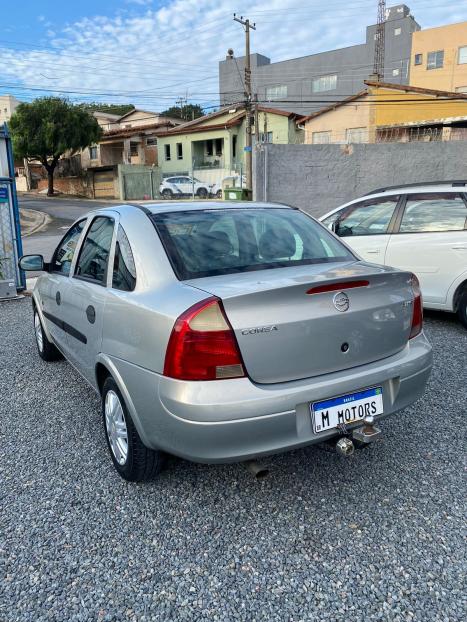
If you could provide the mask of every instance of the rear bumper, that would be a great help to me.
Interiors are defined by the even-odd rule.
[[[144,442],[149,446],[198,462],[233,462],[275,453],[323,441],[335,435],[335,430],[318,434],[313,432],[309,406],[311,402],[373,386],[383,386],[384,414],[376,419],[389,416],[408,406],[422,396],[431,371],[432,361],[431,345],[422,333],[397,354],[378,362],[345,371],[305,380],[269,385],[255,385],[247,378],[207,382],[186,382],[174,380],[146,371],[139,369],[139,373],[122,369],[121,373],[133,402],[135,422]]]

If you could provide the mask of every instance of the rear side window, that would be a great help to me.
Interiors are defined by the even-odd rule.
[[[115,250],[112,283],[112,288],[124,291],[131,291],[135,288],[136,282],[136,270],[132,251],[127,237],[123,229],[120,224],[118,227]]]
[[[437,194],[415,194],[407,195],[406,205],[399,229],[400,233],[457,231],[466,229],[467,217],[467,207],[461,195],[453,193]]]
[[[192,278],[257,270],[320,263],[328,263],[353,260],[354,256],[330,233],[312,219],[297,210],[289,209],[224,209],[220,210],[192,211],[154,214],[152,218],[170,260],[179,279],[184,280]]]
[[[365,235],[375,235],[387,233],[388,229],[400,196],[393,196],[366,200],[352,205],[347,208],[342,212],[340,217],[336,220],[335,231],[340,237]]]
[[[114,229],[114,221],[107,217],[96,217],[88,230],[82,246],[75,271],[75,276],[90,280],[100,284],[105,285],[110,248]]]

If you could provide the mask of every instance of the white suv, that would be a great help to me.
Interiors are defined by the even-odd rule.
[[[193,192],[198,198],[207,198],[211,195],[213,186],[200,181],[198,179],[187,176],[175,176],[164,179],[160,185],[160,193],[164,199],[171,199],[175,197],[192,196]]]
[[[365,260],[412,271],[419,277],[425,308],[457,312],[461,322],[467,327],[467,181],[455,181],[418,184],[383,188],[348,203],[322,216],[320,220],[340,237]]]

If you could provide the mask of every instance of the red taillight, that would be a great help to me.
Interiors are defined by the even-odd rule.
[[[414,337],[421,333],[423,325],[423,309],[422,296],[418,279],[413,273],[411,280],[411,283],[414,296],[413,305],[412,325],[410,334],[409,339]]]
[[[245,373],[237,342],[232,328],[228,322],[219,299],[213,297],[193,305],[178,318],[173,328],[167,348],[164,367],[164,375],[181,380],[211,380],[244,377]]]

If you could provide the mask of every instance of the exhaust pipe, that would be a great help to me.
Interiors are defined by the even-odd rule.
[[[244,463],[248,471],[257,479],[263,479],[269,475],[269,469],[263,466],[254,460],[249,460]]]
[[[355,447],[351,439],[347,438],[348,437],[343,437],[338,440],[336,444],[336,451],[341,455],[348,457],[352,455],[355,451]]]

